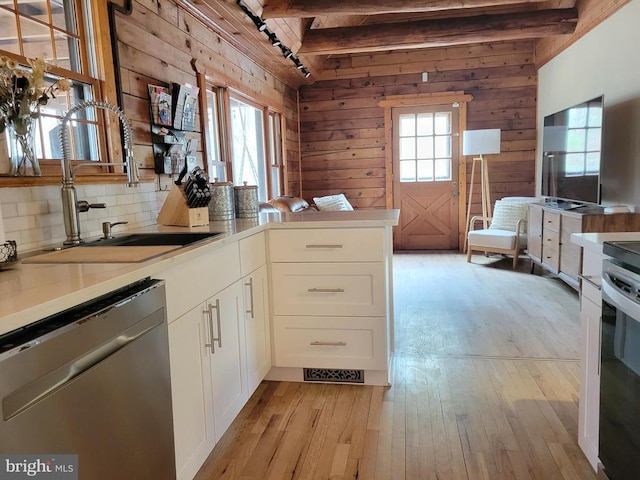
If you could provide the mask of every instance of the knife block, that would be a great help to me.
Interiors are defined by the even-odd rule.
[[[172,226],[184,226],[189,227],[209,225],[209,211],[208,207],[189,208],[187,205],[187,200],[182,187],[173,185],[158,215],[158,224]]]

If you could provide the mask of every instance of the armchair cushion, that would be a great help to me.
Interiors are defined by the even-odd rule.
[[[493,249],[497,248],[506,250],[515,248],[515,242],[517,234],[513,231],[494,229],[489,229],[483,230],[470,231],[468,235],[468,242],[470,246],[473,246],[473,249],[480,250],[484,248]]]

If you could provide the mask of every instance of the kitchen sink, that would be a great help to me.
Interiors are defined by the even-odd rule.
[[[221,234],[221,232],[177,232],[173,233],[165,232],[159,233],[144,233],[126,234],[112,238],[106,239],[101,239],[91,242],[86,243],[82,246],[187,246],[203,240],[209,239]]]
[[[21,263],[133,263],[145,261],[160,255],[186,247],[222,234],[221,232],[162,233],[145,233],[125,234],[113,238],[96,240],[71,248],[64,248],[24,258]]]

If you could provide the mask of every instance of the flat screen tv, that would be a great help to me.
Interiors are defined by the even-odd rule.
[[[542,171],[541,194],[560,204],[570,205],[574,202],[597,204],[600,204],[600,175],[603,120],[603,95],[545,117],[542,139]]]

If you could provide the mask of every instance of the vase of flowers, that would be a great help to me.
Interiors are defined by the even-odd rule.
[[[69,82],[65,79],[60,79],[53,83],[46,83],[45,74],[48,68],[42,58],[28,59],[29,69],[22,67],[16,62],[3,55],[0,59],[0,134],[4,134],[6,129],[9,134],[9,143],[11,151],[11,164],[10,175],[23,176],[30,170],[34,176],[42,175],[35,147],[35,133],[41,106],[46,105],[51,98],[55,98],[56,91],[69,91]]]

